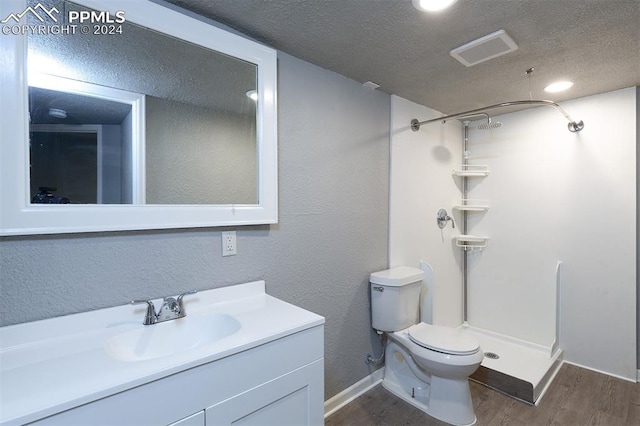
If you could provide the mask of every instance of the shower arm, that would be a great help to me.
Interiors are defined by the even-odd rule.
[[[416,131],[420,130],[421,125],[439,121],[443,122],[443,123],[450,119],[466,117],[465,118],[477,115],[486,115],[485,111],[506,107],[525,105],[534,105],[549,106],[554,108],[557,110],[569,121],[568,126],[569,131],[574,132],[578,132],[584,128],[584,124],[582,120],[578,122],[574,121],[558,104],[552,101],[544,100],[523,100],[519,101],[513,101],[505,102],[480,108],[424,121],[419,122],[416,118],[411,121],[411,130]]]

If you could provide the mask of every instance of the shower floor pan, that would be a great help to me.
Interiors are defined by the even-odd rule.
[[[478,340],[485,355],[480,368],[469,378],[479,383],[522,401],[532,405],[537,404],[559,369],[562,362],[562,351],[558,350],[551,357],[549,349],[541,346],[470,326],[463,326],[464,330]]]

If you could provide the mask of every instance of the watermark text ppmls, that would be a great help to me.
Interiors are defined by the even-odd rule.
[[[122,34],[122,25],[126,20],[124,11],[111,12],[107,11],[83,10],[68,10],[64,16],[55,6],[48,8],[38,2],[35,6],[29,6],[21,12],[11,13],[0,21],[2,25],[1,33],[5,35],[51,35],[58,35],[93,34],[97,35],[116,34]]]

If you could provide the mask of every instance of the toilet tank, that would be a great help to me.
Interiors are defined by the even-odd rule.
[[[404,266],[373,273],[370,276],[372,323],[373,328],[380,331],[391,332],[401,330],[419,322],[419,309],[421,285],[424,273],[421,269]]]

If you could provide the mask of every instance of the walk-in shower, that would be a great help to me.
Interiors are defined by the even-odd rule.
[[[462,328],[479,340],[486,355],[481,367],[471,378],[528,403],[535,404],[539,399],[557,371],[562,360],[562,352],[559,346],[559,304],[562,273],[562,261],[556,264],[555,283],[551,277],[551,265],[544,285],[551,293],[554,285],[556,294],[544,299],[546,317],[551,324],[555,318],[555,327],[553,331],[546,328],[544,345],[534,339],[518,338],[518,333],[507,335],[483,327],[489,323],[486,318],[478,318],[477,302],[468,307],[468,296],[475,300],[475,292],[483,290],[475,286],[469,294],[469,276],[474,279],[480,257],[474,257],[474,253],[481,253],[489,244],[489,236],[469,235],[469,228],[475,228],[482,220],[482,212],[489,210],[488,200],[472,200],[468,198],[470,188],[481,187],[480,181],[489,175],[489,167],[470,164],[470,159],[499,157],[492,147],[482,149],[480,155],[471,156],[469,145],[469,133],[471,129],[486,130],[498,129],[502,124],[491,117],[488,112],[503,108],[509,108],[513,111],[536,106],[550,106],[560,112],[568,121],[568,130],[574,133],[584,129],[584,122],[573,120],[556,102],[529,100],[506,102],[420,122],[416,119],[411,121],[411,129],[416,132],[425,124],[457,119],[462,121],[462,168],[453,172],[463,200],[453,208],[459,214],[456,227],[460,234],[454,236],[455,246],[462,248],[460,262],[462,285]],[[483,139],[489,141],[494,137],[490,133]],[[469,308],[473,308],[470,322],[468,318]],[[495,307],[500,308],[500,302],[493,300]],[[486,187],[480,194],[488,195]],[[483,278],[481,285],[487,284]]]
[[[480,368],[469,378],[528,403],[533,404],[537,403],[559,368],[562,360],[562,351],[559,347],[559,302],[561,281],[562,261],[556,265],[555,298],[548,300],[549,304],[555,304],[555,335],[552,343],[548,346],[538,344],[520,339],[516,336],[509,336],[484,328],[475,326],[474,317],[469,321],[469,287],[471,263],[470,256],[488,245],[488,237],[480,237],[485,240],[484,247],[464,246],[461,259],[462,279],[462,310],[463,328],[480,342],[485,356]],[[471,156],[469,142],[470,121],[463,121],[463,133],[462,170],[472,170],[469,160]],[[474,179],[474,175],[460,174],[461,181],[462,205],[468,207],[470,203],[488,207],[489,201],[469,200],[469,186],[468,179]],[[470,235],[468,217],[474,210],[464,207],[460,212],[462,217],[460,231],[465,240],[472,241],[474,236]],[[481,130],[495,129],[501,126],[501,122],[493,121],[489,116],[474,128]]]

